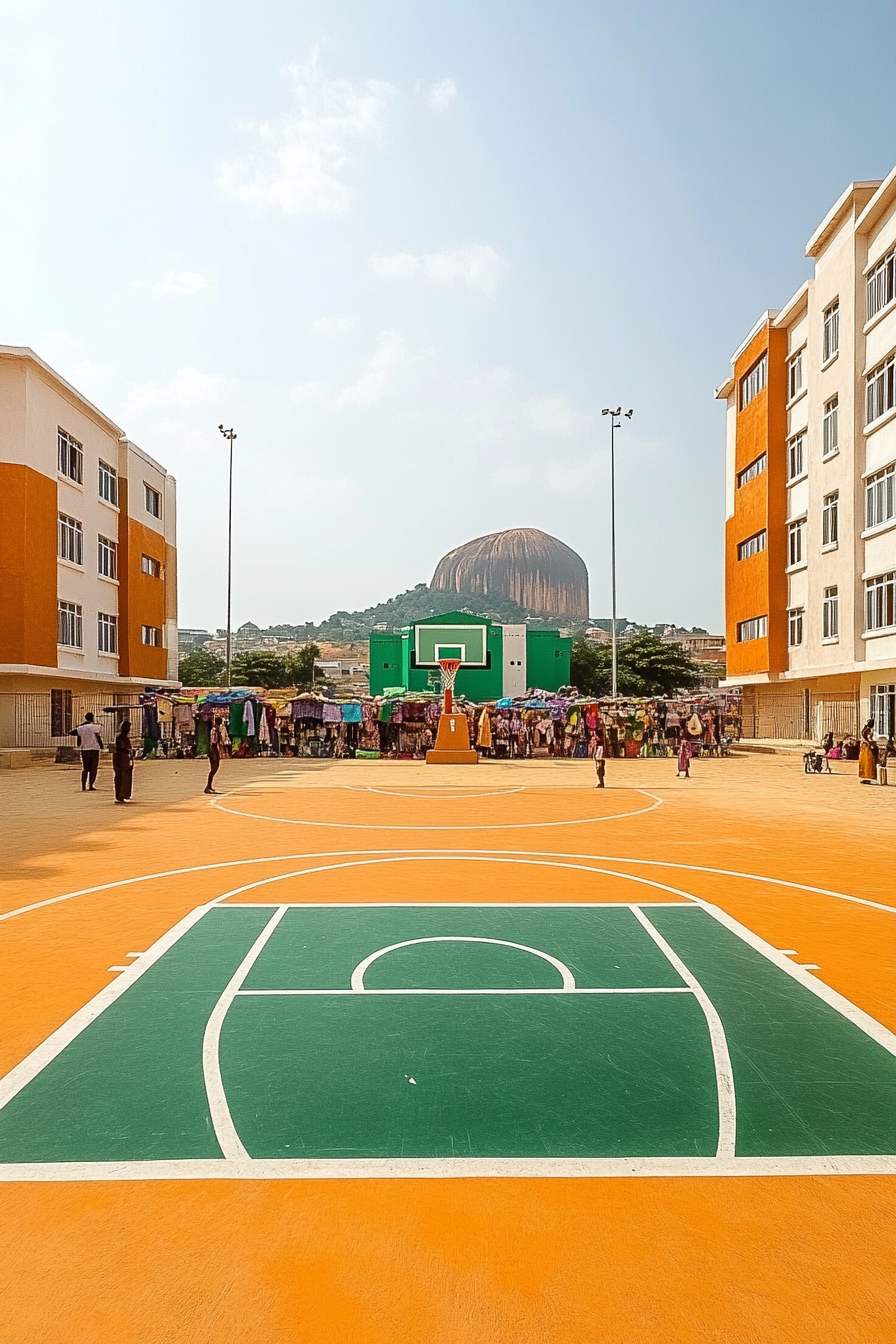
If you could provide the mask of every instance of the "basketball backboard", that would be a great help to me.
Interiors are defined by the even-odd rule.
[[[418,624],[415,628],[415,645],[414,650],[416,666],[420,668],[438,668],[440,658],[459,658],[462,666],[483,668],[488,665],[487,648],[487,628],[485,624],[446,623],[442,624]]]

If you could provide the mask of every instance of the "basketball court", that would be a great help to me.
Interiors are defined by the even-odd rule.
[[[6,1214],[4,1344],[135,1341],[498,1341],[889,1341],[896,1133],[896,997],[893,993],[896,791],[860,789],[851,772],[816,780],[786,757],[697,761],[690,781],[676,781],[673,761],[609,762],[607,790],[595,791],[590,762],[481,764],[474,769],[409,763],[225,762],[219,799],[201,797],[202,762],[153,762],[138,768],[135,808],[113,809],[108,793],[82,799],[72,770],[32,770],[0,783],[0,799],[12,823],[2,907],[4,1075],[0,1080],[0,1191]]]

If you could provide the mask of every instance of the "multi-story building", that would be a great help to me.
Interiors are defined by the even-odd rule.
[[[745,730],[761,737],[821,738],[827,730],[843,736],[873,716],[878,732],[896,732],[896,169],[884,181],[852,182],[806,244],[815,271],[780,311],[766,311],[733,356],[731,376],[715,393],[727,403],[726,613],[728,684],[743,685]]]
[[[0,346],[0,746],[47,746],[66,741],[67,731],[86,709],[132,699],[147,686],[176,685],[178,652],[174,479],[103,414],[27,347]]]

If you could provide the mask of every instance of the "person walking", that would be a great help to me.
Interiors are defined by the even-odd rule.
[[[204,793],[213,795],[217,792],[213,787],[213,781],[220,766],[222,738],[222,719],[218,716],[214,721],[210,733],[208,756],[210,768]]]
[[[133,750],[130,737],[131,721],[124,719],[115,740],[112,757],[115,786],[115,804],[124,804],[131,801],[133,769]]]
[[[95,724],[93,712],[86,712],[82,723],[72,731],[77,737],[82,762],[81,791],[96,791],[95,786],[103,743],[99,727]]]

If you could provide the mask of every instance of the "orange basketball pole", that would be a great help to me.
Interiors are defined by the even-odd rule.
[[[453,712],[453,690],[456,676],[461,664],[461,659],[439,659],[439,665],[442,673],[443,707],[440,718],[435,746],[426,756],[427,764],[472,764],[478,762],[478,753],[470,746],[467,714]]]

